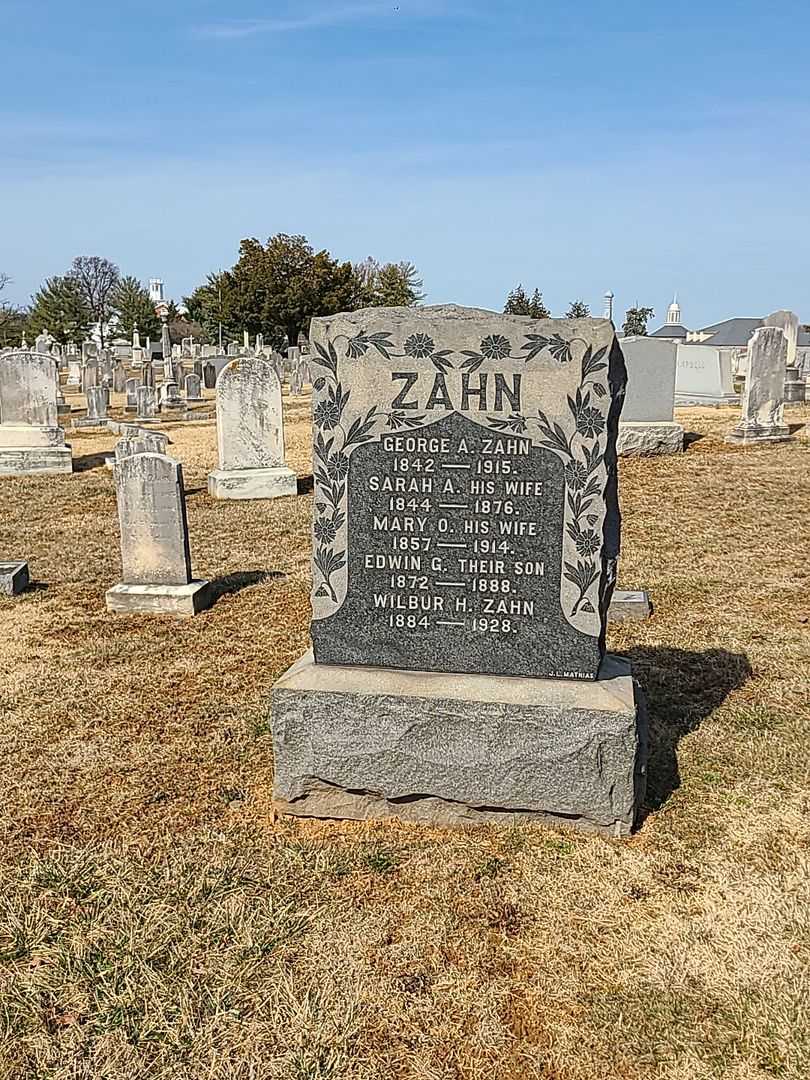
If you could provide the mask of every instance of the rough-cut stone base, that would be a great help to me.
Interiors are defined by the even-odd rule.
[[[646,722],[641,698],[626,661],[607,656],[596,682],[445,674],[315,664],[311,652],[290,668],[272,689],[271,707],[275,760],[274,797],[281,812],[304,816],[359,819],[391,817],[442,825],[536,821],[568,825],[612,835],[629,834],[643,795],[646,757]]]
[[[202,580],[183,585],[137,585],[121,583],[106,592],[106,607],[111,613],[130,614],[151,614],[178,617],[191,617],[210,607],[214,599],[213,592],[208,581]]]
[[[705,395],[675,392],[674,405],[678,407],[718,407],[739,405],[741,401],[741,393],[715,395]]]
[[[684,429],[680,424],[669,422],[633,422],[619,422],[617,445],[617,453],[621,456],[651,456],[676,454],[683,451]]]
[[[84,417],[82,418],[78,418],[73,421],[74,428],[107,428],[107,418],[105,417],[98,418]]]
[[[634,621],[643,621],[651,617],[652,607],[648,593],[642,590],[638,591],[617,590],[613,592],[608,612],[608,619],[613,622]]]
[[[0,447],[0,476],[12,476],[62,474],[72,473],[72,456],[70,444],[58,446],[25,448],[21,447],[6,448]]]
[[[268,499],[297,495],[297,475],[291,469],[284,467],[262,469],[216,470],[208,475],[208,491],[211,496],[218,499],[234,499],[249,500]]]
[[[28,565],[26,561],[0,562],[0,595],[13,596],[23,592],[28,587],[30,579]]]
[[[778,443],[793,441],[793,437],[787,427],[779,428],[760,428],[739,426],[725,437],[725,443],[736,445],[748,445]]]

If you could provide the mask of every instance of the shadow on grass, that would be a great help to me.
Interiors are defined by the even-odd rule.
[[[634,675],[641,685],[646,699],[649,724],[649,757],[646,795],[640,821],[652,811],[659,809],[680,785],[677,749],[681,739],[698,728],[702,721],[721,705],[732,691],[743,685],[753,672],[746,655],[719,649],[695,652],[678,649],[639,646],[631,649],[626,653],[632,663]]]
[[[794,435],[803,430],[808,425],[804,423],[790,423],[786,426],[788,426],[789,434]]]
[[[314,485],[314,478],[312,474],[297,478],[297,493],[299,496],[308,494],[313,491]]]
[[[690,446],[698,442],[706,437],[704,433],[690,432],[685,432],[684,437],[684,451],[688,451]]]
[[[105,466],[106,458],[111,455],[111,450],[107,452],[74,456],[73,461],[73,472],[82,472]]]
[[[235,594],[246,588],[256,585],[275,578],[282,578],[286,576],[280,571],[261,571],[255,570],[234,573],[217,578],[211,581],[211,588],[215,601],[226,595]]]

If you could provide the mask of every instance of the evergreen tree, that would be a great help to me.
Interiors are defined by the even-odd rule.
[[[627,310],[625,321],[622,328],[625,336],[647,336],[647,322],[654,316],[654,312],[653,308],[636,306]]]
[[[547,319],[551,317],[551,313],[543,302],[542,295],[536,288],[528,305],[528,314],[535,319]]]
[[[529,315],[530,302],[521,283],[516,288],[511,291],[508,296],[504,308],[504,314],[523,315]]]
[[[46,329],[62,344],[72,341],[80,342],[87,336],[94,319],[81,287],[71,275],[47,279],[34,297],[28,320],[27,332],[32,339]]]
[[[353,267],[356,284],[356,306],[364,307],[387,306],[412,306],[424,300],[423,284],[414,265],[408,261],[381,264],[371,256]]]
[[[124,276],[119,282],[112,299],[112,305],[115,334],[131,340],[134,328],[136,325],[143,341],[147,336],[157,339],[160,335],[160,323],[146,287],[133,276]]]
[[[565,316],[566,318],[571,319],[585,318],[590,317],[590,308],[583,300],[575,300],[570,304]]]

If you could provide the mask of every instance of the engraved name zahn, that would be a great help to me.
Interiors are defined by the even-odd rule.
[[[521,386],[522,376],[519,372],[510,376],[511,387],[504,374],[497,373],[491,378],[489,373],[457,373],[453,375],[438,373],[431,376],[414,372],[392,372],[392,382],[403,384],[392,402],[392,408],[414,411],[422,409],[429,410],[439,408],[450,410],[468,411],[519,412],[521,404]]]

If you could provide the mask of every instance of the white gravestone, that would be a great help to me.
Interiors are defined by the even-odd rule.
[[[135,412],[137,408],[137,395],[138,381],[134,378],[126,379],[125,388],[126,397],[125,412]]]
[[[104,386],[94,386],[88,388],[86,395],[87,403],[87,413],[85,417],[74,421],[75,427],[91,427],[106,426],[107,418],[107,410],[109,399],[109,390]]]
[[[219,468],[208,476],[208,490],[213,497],[227,499],[265,499],[297,494],[297,475],[285,465],[281,386],[271,363],[259,357],[245,357],[234,360],[223,369],[216,383],[217,427]]]
[[[756,330],[749,341],[747,373],[742,402],[742,414],[740,422],[725,441],[732,443],[784,442],[792,439],[789,430],[784,421],[784,395],[786,360],[788,348],[788,340],[782,329],[772,326],[765,326]]]
[[[712,406],[736,404],[740,399],[734,392],[730,358],[716,348],[710,346],[694,344],[677,345],[677,357],[675,395],[675,405],[705,405]]]
[[[191,373],[185,377],[185,395],[187,401],[198,401],[203,400],[202,393],[201,379],[199,375],[195,373]]]
[[[622,456],[646,456],[679,453],[683,450],[684,427],[674,422],[674,404],[677,352],[676,343],[645,336],[635,336],[622,339],[621,344],[627,368],[627,384],[617,443],[617,452]]]
[[[140,422],[156,422],[157,418],[157,398],[155,388],[151,386],[141,386],[137,388],[136,399],[136,419]]]
[[[58,394],[56,368],[51,357],[43,353],[14,351],[0,357],[0,475],[14,475],[68,473],[72,471],[71,447],[65,444],[64,432],[58,425]]]
[[[117,461],[114,472],[121,538],[123,581],[106,593],[107,609],[116,613],[142,613],[190,616],[209,606],[213,599],[209,582],[192,580],[192,576],[182,471],[180,464],[167,456],[155,453],[137,453]]]

